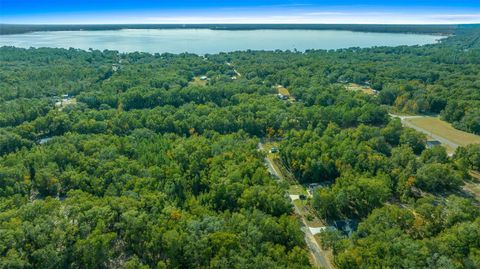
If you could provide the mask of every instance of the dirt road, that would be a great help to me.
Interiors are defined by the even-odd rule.
[[[301,211],[295,204],[291,199],[291,202],[294,207],[295,212],[300,218],[302,222],[302,226],[301,230],[304,232],[305,238],[307,245],[315,263],[318,268],[334,269],[330,262],[326,252],[321,248],[315,239],[314,235],[313,235],[308,227],[306,220]],[[267,167],[270,173],[274,176],[280,180],[285,180],[281,172],[276,169],[275,166],[270,158],[266,157],[264,160]],[[262,143],[258,143],[258,150],[264,150],[264,147]]]

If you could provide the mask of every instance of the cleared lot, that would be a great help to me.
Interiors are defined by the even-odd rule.
[[[374,90],[370,87],[365,85],[361,85],[354,83],[349,83],[344,87],[349,91],[360,91],[366,94],[372,95],[376,95],[377,93],[378,92]]]
[[[451,142],[458,147],[459,146],[465,146],[471,144],[480,144],[480,136],[469,133],[456,129],[449,123],[439,119],[435,117],[414,117],[410,118],[405,118],[404,121],[412,126],[417,127],[423,129],[425,133],[433,138],[436,136],[443,138]]]

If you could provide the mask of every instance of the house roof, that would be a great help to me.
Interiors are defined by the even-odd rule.
[[[432,146],[441,145],[441,142],[436,140],[430,140],[426,142],[427,146]]]

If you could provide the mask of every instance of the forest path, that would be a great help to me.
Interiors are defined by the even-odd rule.
[[[242,75],[239,71],[238,73],[238,70],[235,69],[231,63],[227,62],[226,63],[229,67],[233,67],[233,70],[235,74],[239,77],[243,76]]]

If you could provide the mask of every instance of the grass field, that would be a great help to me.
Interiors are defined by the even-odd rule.
[[[277,93],[282,95],[288,97],[288,100],[291,102],[295,102],[295,98],[291,95],[288,89],[280,85],[278,85],[277,87],[276,85]]]
[[[346,85],[345,86],[348,91],[360,91],[366,94],[372,95],[376,95],[377,92],[371,88],[367,86],[362,86],[355,83],[349,83]]]
[[[197,86],[206,86],[207,84],[207,80],[201,80],[200,77],[194,77],[192,81],[191,80],[190,85]]]
[[[279,94],[281,94],[285,96],[290,96],[290,94],[288,90],[289,89],[284,88],[286,87],[281,86],[277,86],[277,90]]]
[[[304,187],[300,185],[296,185],[292,184],[289,188],[289,194],[299,195],[303,195],[307,196],[308,194]]]
[[[417,118],[409,118],[404,120],[409,123],[423,129],[427,131],[427,135],[431,134],[439,136],[444,138],[452,142],[461,146],[465,146],[471,144],[475,144],[480,143],[480,136],[469,133],[455,129],[450,123],[443,121],[438,118],[434,117],[419,117]]]

